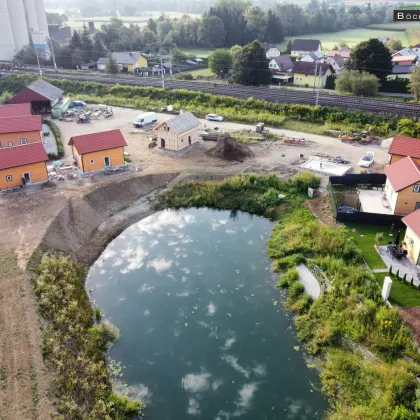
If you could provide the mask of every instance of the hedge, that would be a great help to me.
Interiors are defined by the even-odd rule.
[[[55,138],[57,146],[58,154],[56,155],[52,154],[48,154],[49,159],[58,159],[64,156],[64,147],[62,141],[60,129],[58,127],[53,121],[49,120],[44,120],[44,123],[49,127],[53,134]]]

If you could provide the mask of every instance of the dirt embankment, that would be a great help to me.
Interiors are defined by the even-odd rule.
[[[71,253],[79,262],[90,264],[97,258],[109,241],[130,225],[152,213],[148,204],[151,196],[174,180],[178,173],[163,173],[138,176],[96,187],[85,194],[79,194],[70,198],[49,226],[41,243],[37,250],[38,255],[48,249],[60,250]]]

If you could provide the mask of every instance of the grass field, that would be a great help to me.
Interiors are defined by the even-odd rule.
[[[193,54],[197,57],[206,58],[210,55],[212,51],[211,49],[203,48],[181,48],[182,51],[189,54]]]
[[[408,282],[404,283],[393,274],[390,276],[393,282],[392,285],[389,300],[392,305],[402,307],[420,307],[420,291],[410,286]],[[377,273],[373,275],[381,288],[383,284],[385,276],[389,276],[389,273]]]
[[[353,29],[331,33],[323,33],[311,35],[304,35],[289,38],[292,40],[306,38],[319,39],[321,42],[323,51],[331,50],[333,47],[341,42],[346,42],[351,47],[353,47],[359,43],[370,38],[387,37],[400,40],[404,46],[408,46],[409,43],[406,32],[401,31],[383,30],[361,29]],[[284,42],[278,45],[281,51],[285,51],[288,39],[287,38]]]
[[[208,68],[204,68],[202,69],[194,70],[186,72],[192,74],[194,78],[201,76],[207,77],[208,76],[215,76],[215,74]]]

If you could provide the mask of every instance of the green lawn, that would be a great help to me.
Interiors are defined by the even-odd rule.
[[[387,268],[382,259],[377,252],[374,246],[376,233],[383,232],[384,236],[382,243],[383,246],[388,242],[394,240],[397,231],[391,232],[389,227],[384,226],[364,225],[353,223],[347,223],[345,224],[348,228],[357,245],[360,249],[364,258],[370,269],[378,269]],[[400,236],[401,240],[404,238],[405,230],[402,230]],[[351,231],[356,228],[356,232]],[[394,236],[389,236],[391,234]]]
[[[370,38],[388,37],[402,41],[403,46],[408,46],[409,44],[406,32],[399,31],[385,30],[359,29],[351,29],[342,31],[330,33],[324,33],[309,35],[290,37],[291,40],[305,38],[319,39],[321,42],[323,51],[332,50],[333,47],[341,42],[346,42],[351,47],[353,47],[359,43]],[[281,51],[285,51],[288,39],[287,38],[284,42],[278,45]]]
[[[389,300],[392,305],[402,307],[416,307],[420,306],[420,291],[415,288],[411,287],[408,282],[404,283],[401,279],[397,279],[393,273],[391,277],[393,281],[390,295]],[[387,273],[375,273],[374,275],[380,287],[382,288],[383,282],[385,277],[390,275]]]
[[[185,72],[187,73],[190,73],[195,78],[199,76],[206,76],[204,77],[211,76],[215,76],[215,74],[208,68],[205,68],[201,69],[189,71]]]
[[[212,50],[207,48],[181,48],[182,51],[186,53],[195,55],[197,57],[206,58],[211,54]]]

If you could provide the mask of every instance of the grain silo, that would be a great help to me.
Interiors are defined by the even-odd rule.
[[[25,10],[23,4],[23,0],[6,0],[9,14],[9,19],[13,35],[15,47],[16,52],[20,51],[23,47],[29,44],[29,38],[25,15]]]
[[[10,21],[8,7],[6,0],[0,0],[0,60],[9,60],[13,59],[15,52],[15,47],[13,33]]]
[[[26,15],[27,25],[30,32],[35,31],[39,31],[39,29],[35,4],[34,0],[23,0],[24,5],[26,10]]]
[[[33,0],[35,5],[36,14],[38,25],[38,30],[44,32],[48,37],[48,26],[46,14],[43,0]]]

